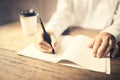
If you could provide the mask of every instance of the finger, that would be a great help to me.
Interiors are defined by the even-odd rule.
[[[43,46],[47,48],[51,48],[50,44],[46,43],[48,42],[42,41],[38,44],[41,46]]]
[[[50,46],[47,42],[43,41],[39,43],[41,49],[44,49],[48,51],[49,52],[53,51],[52,50],[51,46]]]
[[[56,47],[57,43],[56,39],[52,38],[52,42],[51,43],[53,47]]]
[[[104,39],[103,39],[102,43],[98,50],[97,55],[98,58],[102,57],[105,53],[107,49],[107,48],[109,45],[109,44],[108,40]]]
[[[56,38],[54,34],[55,33],[49,33],[52,35],[50,35],[52,43],[51,41],[51,43],[54,49],[56,50],[57,44]]]
[[[53,47],[56,53],[57,49],[57,42],[55,42]]]
[[[111,54],[112,59],[113,58],[117,55],[119,48],[117,44],[115,44],[113,48],[114,49],[112,53],[111,51],[112,56]]]
[[[57,51],[57,41],[52,41],[52,46],[55,52]]]
[[[41,50],[40,51],[47,53],[52,53],[50,52],[44,47],[43,47],[39,49]]]
[[[47,53],[51,53],[52,50],[48,50],[46,47],[42,46],[40,49],[41,51]]]
[[[111,50],[113,46],[113,43],[110,39],[108,47],[104,55],[103,56],[103,57],[107,57],[108,53],[110,53]]]
[[[94,39],[90,41],[88,45],[89,48],[93,48],[93,47],[95,40]]]
[[[98,39],[96,39],[93,46],[93,56],[95,56],[95,58],[98,50],[98,49],[100,46],[102,42],[101,38],[100,40]]]
[[[50,33],[52,35],[50,35],[53,45],[56,41],[56,38],[54,34],[55,33]]]

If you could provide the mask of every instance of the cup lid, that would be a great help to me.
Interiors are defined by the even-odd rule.
[[[35,16],[36,14],[35,10],[31,9],[29,10],[24,10],[20,12],[20,15],[27,16],[25,17]]]

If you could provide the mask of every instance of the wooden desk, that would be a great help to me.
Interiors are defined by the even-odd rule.
[[[111,62],[112,71],[111,75],[107,75],[102,73],[86,70],[74,68],[69,67],[53,63],[47,62],[40,60],[30,58],[17,55],[16,53],[20,50],[22,49],[32,42],[32,35],[31,37],[27,37],[23,36],[21,28],[19,23],[12,23],[0,27],[0,80],[120,80],[120,59],[112,59]],[[71,33],[71,35],[74,35],[80,31],[82,31],[80,32],[87,35],[91,35],[91,37],[95,36],[96,32],[97,33],[99,32],[84,30],[85,29],[78,30],[77,28],[76,33]]]

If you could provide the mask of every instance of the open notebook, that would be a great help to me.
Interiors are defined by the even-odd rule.
[[[88,48],[88,42],[92,39],[88,37],[83,35],[78,35],[74,37],[72,36],[61,36],[58,42],[58,52],[55,53],[57,54],[52,54],[44,53],[39,50],[35,48],[34,44],[32,44],[28,46],[22,50],[18,52],[18,54],[29,57],[36,58],[42,60],[48,61],[61,64],[64,65],[78,68],[91,70],[101,72],[108,74],[110,74],[110,60],[109,56],[108,58],[97,58],[93,57],[92,53],[92,49]]]

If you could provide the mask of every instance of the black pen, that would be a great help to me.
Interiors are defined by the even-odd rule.
[[[40,23],[43,30],[43,37],[44,41],[46,41],[49,45],[50,43],[50,45],[52,48],[52,53],[55,54],[54,48],[53,47],[51,43],[51,39],[50,36],[46,31],[42,21],[40,17],[38,17],[38,19]]]

